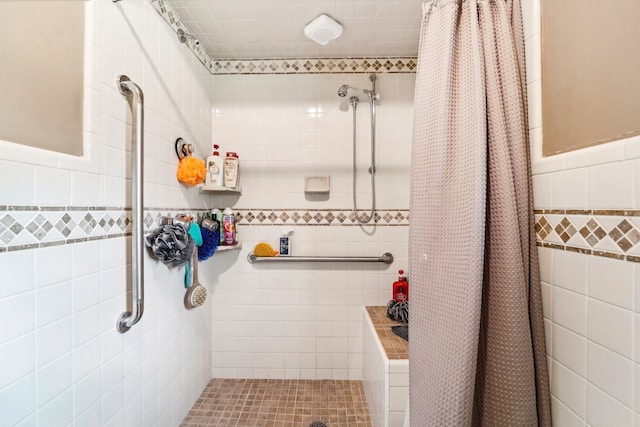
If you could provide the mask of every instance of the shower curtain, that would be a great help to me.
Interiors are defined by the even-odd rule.
[[[411,181],[411,215],[409,255],[412,289],[411,312],[410,376],[411,426],[550,426],[551,415],[538,263],[534,229],[527,127],[522,17],[519,0],[437,0],[424,5],[416,84]]]

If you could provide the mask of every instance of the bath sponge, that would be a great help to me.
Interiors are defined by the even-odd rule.
[[[270,257],[278,255],[278,252],[273,249],[268,243],[267,243],[262,242],[257,244],[254,248],[254,254],[259,257]]]
[[[193,186],[201,183],[205,180],[206,171],[205,162],[202,160],[192,156],[188,156],[181,159],[178,166],[177,175],[177,179],[181,182]]]
[[[146,246],[150,247],[155,257],[169,267],[178,267],[186,264],[191,257],[196,246],[196,242],[190,237],[186,228],[182,225],[176,224],[177,225],[169,224],[152,231],[145,239]]]

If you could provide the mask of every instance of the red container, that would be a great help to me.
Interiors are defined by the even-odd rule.
[[[407,279],[403,276],[404,270],[398,270],[399,276],[397,281],[393,283],[393,292],[392,299],[398,302],[405,302],[409,300],[409,285]]]

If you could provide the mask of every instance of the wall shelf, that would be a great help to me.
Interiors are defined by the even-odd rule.
[[[235,250],[239,250],[242,248],[242,244],[240,241],[235,245],[219,245],[216,250],[216,254],[218,252],[220,252]]]
[[[220,194],[224,193],[229,194],[238,194],[238,195],[242,194],[242,187],[235,188],[231,188],[223,187],[215,185],[208,184],[204,184],[199,187],[201,193],[204,192],[220,193]]]

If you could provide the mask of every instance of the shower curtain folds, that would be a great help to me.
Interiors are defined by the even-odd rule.
[[[437,0],[424,4],[416,83],[411,180],[411,218],[409,240],[409,263],[412,279],[412,324],[419,324],[412,331],[410,377],[411,425],[427,426],[551,426],[550,397],[547,372],[540,283],[533,217],[524,70],[524,44],[519,0]]]

